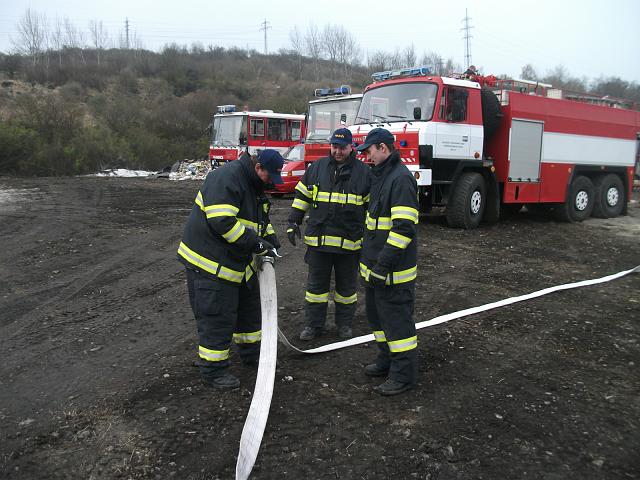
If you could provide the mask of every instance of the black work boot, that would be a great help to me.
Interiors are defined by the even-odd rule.
[[[310,326],[306,326],[303,330],[300,335],[300,339],[304,341],[307,341],[312,340],[318,336],[319,336],[322,330],[321,328],[315,328]]]
[[[353,337],[353,333],[351,327],[347,325],[343,325],[343,326],[338,327],[338,337],[342,339],[348,339]]]
[[[230,373],[225,371],[226,372],[213,376],[203,377],[204,381],[209,385],[215,388],[220,389],[229,389],[229,390],[238,388],[240,385],[239,379]]]
[[[388,375],[389,369],[388,367],[386,368],[380,366],[376,363],[365,366],[364,371],[365,375],[372,377],[384,377]]]
[[[390,396],[399,394],[411,389],[415,386],[413,383],[405,383],[401,382],[391,379],[387,379],[384,383],[372,389],[379,394],[385,396]]]

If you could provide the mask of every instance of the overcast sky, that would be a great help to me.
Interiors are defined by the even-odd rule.
[[[312,23],[321,28],[327,23],[341,24],[350,30],[360,44],[364,54],[378,50],[392,51],[413,44],[419,56],[425,51],[433,51],[464,65],[463,19],[467,8],[472,28],[470,46],[472,63],[480,67],[483,73],[506,74],[517,78],[523,65],[530,62],[541,76],[561,63],[572,76],[593,79],[602,76],[617,76],[640,84],[640,1],[636,0],[538,0],[527,2],[514,2],[487,0],[425,0],[340,2],[261,0],[224,1],[176,0],[112,0],[108,2],[85,0],[2,0],[0,7],[0,51],[12,51],[12,38],[17,40],[16,25],[28,7],[50,19],[68,17],[76,26],[88,30],[89,20],[101,20],[113,39],[123,34],[126,17],[130,23],[130,32],[138,37],[146,48],[158,50],[166,43],[236,46],[264,51],[264,34],[259,30],[264,19],[268,22],[267,41],[269,52],[290,47],[289,34],[294,25],[303,31]]]

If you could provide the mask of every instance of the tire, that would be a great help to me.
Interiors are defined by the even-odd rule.
[[[476,228],[482,220],[486,204],[486,187],[484,179],[480,173],[474,172],[465,172],[461,176],[456,184],[455,188],[448,204],[446,211],[446,218],[448,227],[469,229]]]
[[[494,93],[490,90],[486,88],[481,88],[481,104],[483,119],[483,123],[484,139],[485,141],[492,137],[499,125],[501,116],[500,111],[500,102]]]
[[[567,222],[581,222],[590,216],[594,206],[595,190],[592,182],[587,176],[576,176],[570,185],[566,203],[558,205],[554,208],[554,213],[557,219]]]
[[[626,201],[623,183],[620,177],[615,174],[600,175],[594,179],[594,204],[592,216],[600,218],[610,218],[619,216],[622,212]]]

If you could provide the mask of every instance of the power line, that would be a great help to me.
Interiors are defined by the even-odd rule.
[[[464,28],[460,28],[466,33],[463,37],[465,41],[465,68],[469,69],[468,68],[471,64],[470,41],[472,37],[470,34],[470,30],[475,27],[469,25],[470,16],[469,18],[467,9],[465,9],[465,17],[463,20],[464,24]]]
[[[262,27],[258,30],[264,30],[264,52],[266,56],[268,54],[267,43],[267,30],[273,27],[267,24],[269,23],[266,19],[261,23]]]

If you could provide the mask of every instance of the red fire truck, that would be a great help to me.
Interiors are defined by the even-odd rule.
[[[625,212],[632,188],[633,176],[640,140],[640,112],[593,104],[578,96],[564,99],[561,91],[546,85],[533,87],[523,82],[486,81],[482,76],[470,80],[432,75],[428,66],[373,73],[373,83],[366,88],[354,125],[350,127],[356,144],[363,142],[367,132],[376,127],[386,128],[394,134],[403,163],[414,173],[419,185],[421,208],[445,207],[447,224],[459,228],[476,228],[481,221],[497,222],[501,211],[518,210],[524,205],[546,207],[564,221],[581,221],[590,216],[613,217]]]
[[[296,185],[306,170],[306,166],[311,162],[328,155],[330,147],[328,141],[333,131],[341,126],[345,126],[353,124],[363,94],[352,94],[349,86],[343,85],[337,88],[328,88],[316,89],[314,93],[315,100],[309,102],[306,125],[307,133],[304,142],[304,154],[301,159],[297,151],[293,151],[283,169],[283,179],[285,183],[276,187],[278,193],[289,193],[294,191]]]
[[[275,149],[283,153],[290,147],[300,142],[305,134],[305,126],[304,115],[276,113],[270,110],[236,112],[235,105],[220,105],[213,119],[211,142],[209,152],[209,157],[212,164],[234,160],[245,150],[252,154],[266,148]]]

